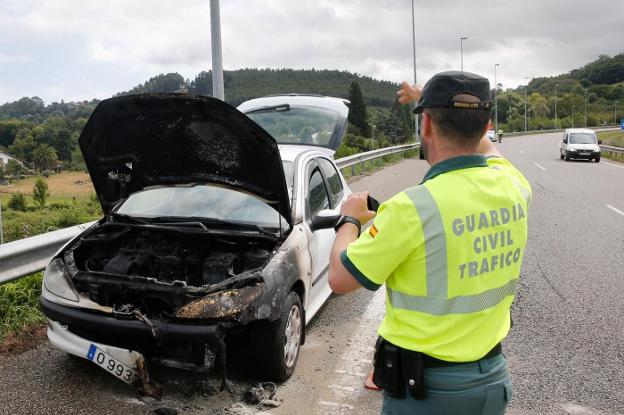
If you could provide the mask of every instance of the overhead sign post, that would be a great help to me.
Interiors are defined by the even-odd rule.
[[[220,13],[219,0],[210,0],[211,33],[212,65],[213,98],[214,97],[224,101],[224,84],[222,60],[221,33],[220,26]]]

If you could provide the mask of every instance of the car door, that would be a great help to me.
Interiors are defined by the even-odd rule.
[[[304,219],[310,233],[309,247],[311,258],[312,269],[309,305],[307,312],[311,318],[329,296],[331,292],[328,283],[329,257],[335,237],[334,229],[323,229],[312,232],[310,226],[312,218],[322,210],[329,209],[338,210],[345,195],[345,190],[339,174],[331,161],[321,156],[310,160],[306,169],[307,174],[306,207],[304,214]]]

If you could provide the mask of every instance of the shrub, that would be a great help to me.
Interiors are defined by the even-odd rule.
[[[48,186],[45,180],[39,177],[36,182],[33,191],[33,199],[39,208],[44,208],[46,201],[49,196]]]
[[[11,209],[19,211],[26,211],[26,200],[25,196],[18,192],[11,196],[11,198],[8,203],[8,207]]]

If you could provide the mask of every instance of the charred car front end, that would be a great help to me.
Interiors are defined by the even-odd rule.
[[[301,288],[306,266],[300,250],[300,236],[294,235],[289,195],[277,145],[271,136],[243,114],[223,102],[207,97],[171,94],[152,94],[113,98],[99,104],[84,129],[79,142],[105,217],[60,250],[45,270],[41,307],[49,322],[48,336],[52,344],[67,352],[93,361],[119,378],[154,395],[158,394],[149,376],[152,364],[207,372],[220,365],[225,379],[226,348],[237,339],[253,344],[258,354],[266,353],[267,376],[279,381],[289,377],[297,359],[292,350],[303,341],[304,300]],[[284,340],[284,329],[292,335]]]

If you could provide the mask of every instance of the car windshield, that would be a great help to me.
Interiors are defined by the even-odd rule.
[[[291,107],[287,105],[279,106],[267,107],[266,110],[256,109],[249,112],[246,115],[263,128],[281,144],[297,144],[325,146],[329,144],[333,133],[338,123],[340,115],[332,110],[318,107]]]
[[[115,212],[119,214],[144,218],[166,217],[185,218],[203,218],[236,223],[256,225],[262,227],[279,229],[280,223],[280,214],[270,206],[254,196],[227,188],[211,185],[187,186],[163,187],[146,190],[132,194]],[[282,217],[281,222],[283,228],[287,226],[287,222]]]
[[[587,133],[574,133],[570,135],[570,144],[596,144],[596,139],[595,135]]]

